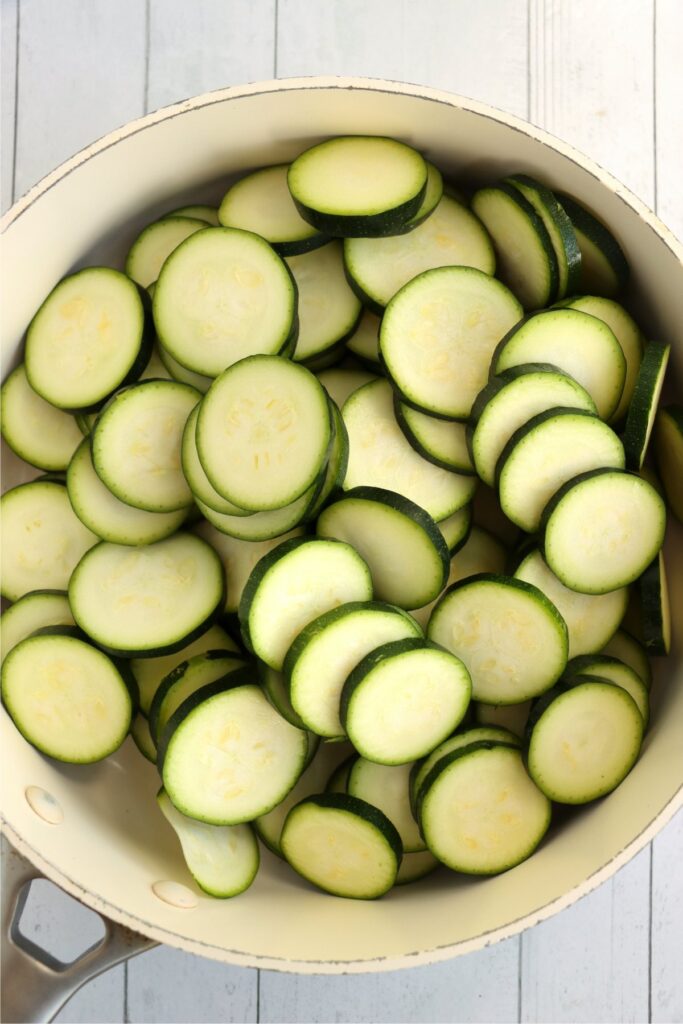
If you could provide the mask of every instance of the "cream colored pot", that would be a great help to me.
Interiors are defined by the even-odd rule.
[[[233,964],[307,973],[380,971],[443,960],[507,937],[566,907],[614,873],[651,840],[683,803],[683,660],[680,625],[683,619],[683,530],[671,523],[667,542],[673,609],[679,625],[672,657],[658,664],[652,720],[640,762],[615,793],[559,825],[530,860],[504,875],[485,881],[441,874],[370,903],[334,899],[313,890],[267,853],[255,886],[234,901],[214,901],[195,892],[193,908],[182,909],[158,898],[155,882],[172,879],[191,887],[174,835],[160,817],[154,799],[158,781],[154,768],[142,760],[130,739],[116,755],[91,768],[60,768],[29,748],[2,712],[2,811],[9,840],[47,877],[107,917],[158,941]],[[16,360],[24,330],[38,304],[63,274],[84,263],[118,261],[141,225],[170,207],[221,195],[228,177],[258,165],[287,161],[306,146],[326,136],[347,133],[381,134],[406,139],[456,178],[483,181],[513,170],[526,171],[577,196],[611,225],[632,265],[634,308],[649,334],[672,341],[676,350],[668,390],[683,378],[683,249],[657,218],[616,180],[569,147],[521,121],[477,103],[430,89],[373,80],[313,78],[229,88],[162,110],[105,137],[47,177],[11,210],[5,219],[2,346],[3,376]],[[61,823],[49,825],[27,801],[27,787],[41,787],[60,804]],[[5,489],[18,481],[19,473],[10,456],[5,462]]]

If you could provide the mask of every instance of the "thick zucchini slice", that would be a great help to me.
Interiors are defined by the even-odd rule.
[[[362,312],[361,304],[346,280],[341,243],[333,240],[314,252],[288,258],[287,263],[297,284],[299,328],[294,357],[297,362],[310,361],[329,351],[354,333]]]
[[[189,385],[193,387],[198,391],[205,394],[213,381],[214,377],[201,374],[188,369],[181,364],[175,359],[166,350],[159,346],[159,359],[166,372],[165,374],[158,374],[159,377],[169,376],[170,378]]]
[[[48,471],[64,471],[83,436],[77,422],[73,416],[47,402],[32,389],[28,382],[23,362],[7,377],[0,391],[0,427],[2,435],[12,451],[29,464]]]
[[[428,270],[445,266],[473,267],[489,275],[495,271],[495,257],[491,241],[484,227],[469,209],[448,195],[443,195],[434,212],[419,226],[409,232],[384,238],[347,238],[344,243],[344,259],[348,276],[356,292],[367,306],[380,316],[392,297],[409,281]]]
[[[386,371],[398,391],[406,401],[425,412],[451,419],[468,419],[474,400],[486,381],[491,359],[498,342],[522,318],[522,309],[512,293],[499,281],[478,270],[466,267],[444,266],[425,272],[407,283],[393,298],[385,311],[380,330],[380,352]]]
[[[374,237],[392,234],[401,229],[418,213],[425,195],[427,183],[427,167],[420,153],[403,143],[389,138],[366,136],[348,136],[331,139],[312,147],[300,155],[291,165],[288,172],[288,186],[301,216],[321,231],[333,237]]]
[[[161,681],[155,693],[150,706],[148,715],[150,734],[157,745],[171,716],[186,699],[204,686],[219,681],[228,682],[227,677],[233,672],[244,667],[245,659],[239,655],[225,650],[210,650],[182,662],[169,672]]]
[[[412,232],[426,220],[433,215],[444,193],[444,184],[442,174],[435,165],[425,160],[427,171],[427,181],[423,199],[417,212],[402,228],[402,232]]]
[[[587,594],[604,594],[628,585],[640,576],[656,555],[663,544],[666,516],[664,503],[653,487],[640,477],[613,470],[595,470],[566,483],[551,500],[544,513],[543,555],[549,567],[566,587]]]
[[[284,675],[271,668],[264,663],[259,661],[257,665],[260,681],[267,696],[274,708],[289,722],[298,728],[305,730],[306,725],[294,709],[289,696],[289,686]]]
[[[284,535],[298,527],[307,517],[321,491],[325,477],[324,472],[313,485],[292,503],[278,509],[237,516],[217,512],[196,499],[198,509],[209,523],[219,532],[241,540],[255,542],[277,538],[281,539]]]
[[[565,194],[558,193],[557,197],[572,222],[581,252],[581,272],[579,286],[581,291],[601,296],[613,297],[626,285],[629,275],[629,267],[621,247],[606,226],[574,199]]]
[[[646,729],[649,718],[649,698],[648,689],[636,671],[618,659],[610,656],[602,655],[586,655],[572,660],[568,663],[564,678],[572,683],[596,677],[619,686],[629,694],[637,706],[643,720],[643,725]]]
[[[521,740],[519,736],[505,727],[491,724],[487,724],[464,729],[446,739],[440,744],[428,755],[415,763],[411,772],[409,785],[411,805],[415,814],[423,785],[431,771],[438,762],[454,751],[463,749],[483,741],[521,747]],[[514,709],[518,706],[509,706]]]
[[[396,885],[404,885],[420,880],[438,868],[440,863],[430,851],[426,850],[412,853],[404,854],[399,870],[396,881]]]
[[[397,421],[407,439],[419,454],[429,461],[440,467],[464,474],[473,474],[475,471],[466,441],[466,426],[463,422],[443,420],[419,411],[404,403],[397,397],[395,401],[395,413]]]
[[[56,590],[36,590],[26,594],[4,611],[0,619],[0,661],[4,659],[16,645],[43,627],[62,625],[70,626],[75,624],[71,611],[66,591]]]
[[[372,487],[357,487],[323,510],[318,520],[317,532],[320,537],[337,539],[352,545],[369,566],[375,596],[403,608],[418,607],[437,597],[445,584],[449,568],[449,552],[445,541],[435,522],[420,506],[394,492]]]
[[[558,610],[537,587],[519,580],[492,574],[483,574],[453,584],[441,598],[432,612],[427,631],[429,638],[448,649],[463,661],[471,674],[473,699],[496,704],[518,704],[549,689],[561,675],[566,665],[568,646],[567,627]]]
[[[652,672],[646,650],[640,642],[623,629],[619,629],[604,647],[600,653],[619,659],[633,669],[641,679],[649,691],[652,684]]]
[[[624,445],[628,467],[633,470],[640,470],[643,465],[651,433],[654,426],[657,409],[670,354],[670,345],[651,341],[646,344],[633,392],[624,430]]]
[[[523,174],[516,174],[505,179],[505,183],[519,190],[534,209],[542,221],[550,238],[557,262],[558,274],[557,299],[576,294],[581,272],[581,253],[575,231],[567,214],[551,191],[533,178]]]
[[[425,849],[425,844],[411,810],[409,796],[409,780],[412,767],[411,763],[399,765],[382,765],[360,757],[354,761],[350,771],[347,786],[348,793],[365,801],[383,812],[396,828],[400,836],[404,852],[417,852]]]
[[[463,547],[470,534],[472,523],[472,507],[470,503],[446,519],[439,522],[437,526],[443,537],[449,550],[451,557]]]
[[[2,700],[14,723],[27,741],[43,753],[57,760],[78,764],[86,764],[101,760],[119,748],[129,730],[133,711],[130,693],[118,668],[107,656],[85,641],[69,635],[44,634],[30,637],[20,642],[6,657],[2,666]]]
[[[670,652],[671,642],[671,617],[666,572],[662,550],[640,577],[638,585],[640,597],[644,646],[653,655],[666,655]]]
[[[677,518],[683,523],[683,406],[671,404],[661,409],[657,415],[655,425],[655,453],[658,467],[668,503]]]
[[[201,219],[186,217],[176,214],[172,217],[165,218],[148,225],[135,240],[126,258],[125,269],[127,275],[143,288],[147,288],[158,279],[162,266],[170,254],[188,237],[207,226],[206,222]]]
[[[333,437],[323,483],[319,493],[307,514],[306,519],[311,521],[317,517],[320,511],[324,507],[335,492],[339,491],[343,485],[347,470],[350,449],[348,433],[339,408],[330,400],[330,410],[333,423]]]
[[[195,499],[214,511],[224,515],[239,517],[253,514],[240,508],[220,495],[213,486],[206,475],[198,455],[196,441],[196,425],[200,407],[199,402],[192,410],[186,421],[182,436],[181,449],[181,466],[184,477]]]

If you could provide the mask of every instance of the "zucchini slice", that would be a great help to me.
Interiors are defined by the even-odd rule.
[[[239,655],[225,650],[209,650],[180,663],[162,679],[155,693],[150,706],[148,716],[150,733],[156,745],[172,715],[183,702],[202,687],[218,681],[227,682],[227,678],[232,672],[245,667],[245,659]]]
[[[457,728],[467,711],[471,694],[471,678],[462,662],[444,649],[421,638],[385,642],[365,656],[348,675],[341,694],[340,716],[343,727],[358,753],[367,760],[386,765],[404,764],[425,756]]]
[[[181,447],[181,466],[184,477],[195,499],[216,512],[226,515],[238,517],[252,515],[248,511],[240,508],[220,495],[213,486],[206,475],[198,455],[196,440],[196,426],[200,407],[198,403],[192,410],[186,421],[182,436]]]
[[[56,590],[36,590],[26,594],[4,611],[0,619],[0,663],[16,645],[42,627],[60,625],[76,625],[71,612],[66,591]]]
[[[581,253],[574,228],[567,214],[551,191],[533,178],[523,174],[515,174],[505,179],[505,183],[517,189],[532,206],[544,224],[552,244],[557,262],[558,274],[557,299],[576,294],[581,272]]]
[[[559,407],[580,409],[592,413],[597,413],[596,406],[589,394],[577,381],[550,364],[530,363],[511,367],[494,376],[478,395],[472,408],[466,435],[477,475],[490,487],[495,486],[496,466],[505,446],[515,432],[535,416],[550,409]]]
[[[440,862],[430,851],[426,850],[412,853],[404,854],[398,873],[396,880],[396,885],[403,885],[418,881],[438,868]]]
[[[455,473],[436,466],[420,456],[408,442],[396,420],[391,385],[385,380],[376,380],[362,387],[352,394],[343,407],[342,414],[349,435],[350,449],[348,468],[344,484],[345,491],[361,486],[375,487],[397,492],[422,507],[437,522],[450,516],[470,502],[476,487],[476,478]]]
[[[137,748],[146,759],[156,766],[157,753],[156,746],[150,732],[148,719],[139,710],[133,719],[130,730],[131,736]]]
[[[47,297],[31,321],[26,337],[25,368],[29,385],[38,395],[58,408],[77,411],[95,408],[119,387],[136,379],[149,360],[153,338],[147,327],[146,314],[138,287],[122,273],[106,267],[90,267],[64,278]]]
[[[224,371],[216,380],[203,400],[198,414],[196,441],[200,461],[209,480],[218,493],[238,507],[252,511],[271,511],[294,502],[315,482],[324,467],[332,437],[331,416],[325,391],[310,371],[281,357],[261,355],[242,360]]]
[[[276,538],[281,539],[284,535],[298,527],[306,518],[313,506],[324,483],[324,472],[313,485],[292,503],[278,509],[237,516],[217,512],[196,499],[198,509],[209,523],[219,532],[244,541],[257,542]]]
[[[643,719],[632,697],[622,687],[603,681],[587,681],[551,692],[534,709],[530,720],[528,760],[528,770],[536,785],[554,802],[569,804],[582,804],[598,798],[614,790],[633,767],[640,750],[643,732]]]
[[[347,430],[338,407],[330,400],[330,410],[333,423],[333,437],[323,483],[319,493],[307,514],[307,520],[314,520],[335,492],[341,489],[347,472],[350,446]]]
[[[642,574],[638,582],[642,619],[643,637],[645,648],[654,655],[669,655],[671,644],[671,617],[666,572],[663,553],[660,549],[658,555]]]
[[[404,227],[419,211],[425,196],[427,181],[427,165],[417,150],[390,138],[367,136],[347,136],[334,138],[309,148],[291,164],[288,173],[288,187],[302,217],[321,231],[333,237],[374,237],[392,234]]]
[[[443,266],[425,272],[408,282],[393,298],[385,311],[380,330],[380,352],[387,373],[404,400],[425,412],[450,419],[468,419],[475,397],[485,384],[492,356],[499,341],[522,318],[522,309],[512,293],[499,281],[476,269],[458,266]]]
[[[201,397],[195,389],[175,381],[148,380],[117,392],[97,418],[92,435],[92,460],[95,471],[107,488],[123,503],[148,512],[170,513],[189,507],[192,503],[192,494],[183,474],[180,461],[182,436],[188,417]]]
[[[221,563],[213,549],[199,537],[183,532],[165,540],[137,549],[102,541],[80,560],[69,582],[69,600],[76,623],[103,649],[127,657],[152,657],[179,651],[204,632],[224,605],[224,583]]]
[[[643,465],[652,430],[654,426],[657,409],[670,354],[670,345],[651,341],[646,344],[636,381],[624,429],[624,446],[628,467],[633,470],[640,470]]]
[[[517,188],[504,182],[495,187],[483,188],[476,192],[471,203],[473,211],[483,223],[492,238],[497,258],[497,273],[527,310],[534,310],[549,305],[557,295],[559,277],[557,260],[551,239],[541,217]]]
[[[137,546],[152,543],[169,537],[179,529],[187,517],[187,508],[166,512],[153,512],[136,508],[124,502],[109,490],[96,472],[93,465],[90,438],[84,438],[72,458],[68,468],[66,480],[69,499],[74,511],[83,524],[101,539],[125,545]]]
[[[71,506],[66,488],[61,482],[40,479],[9,489],[0,500],[0,518],[2,526],[3,540],[0,556],[2,584],[1,594],[11,601],[17,601],[28,592],[46,588],[65,590],[74,569],[85,553],[97,543],[97,538],[76,516]]]
[[[125,271],[128,276],[143,288],[147,288],[158,279],[162,266],[170,254],[188,237],[207,226],[205,220],[177,215],[162,219],[148,225],[135,240],[126,258]]]
[[[370,568],[375,596],[403,608],[418,607],[437,597],[445,584],[449,567],[449,552],[445,541],[435,522],[420,506],[394,492],[372,487],[359,487],[346,492],[344,496],[326,508],[319,517],[316,531],[320,537],[337,539],[353,546]]]
[[[526,772],[521,752],[512,746],[482,744],[453,751],[433,768],[423,787],[419,813],[421,826],[429,850],[451,869],[470,874],[491,875],[505,871],[528,858],[538,846],[550,825],[552,804]]]
[[[383,813],[362,800],[343,794],[322,794],[304,799],[289,812],[282,834],[281,846],[284,857],[296,872],[322,890],[336,896],[359,899],[377,899],[395,884],[402,855],[401,841],[393,825]]]
[[[677,518],[683,523],[683,406],[671,404],[661,409],[657,415],[655,423],[655,452],[657,464],[668,503]]]
[[[158,762],[164,786],[175,807],[187,816],[216,825],[232,825],[250,821],[274,808],[293,787],[304,767],[308,746],[307,735],[284,720],[270,704],[259,686],[248,681],[253,677],[253,669],[245,669],[240,673],[234,673],[225,684],[220,681],[202,688],[184,701],[172,716],[160,740]]]
[[[613,430],[596,416],[584,410],[555,408],[538,414],[514,432],[504,448],[496,465],[496,473],[501,506],[506,516],[530,534],[538,530],[544,508],[563,484],[582,473],[601,468],[623,469],[625,461],[623,445]]]
[[[613,470],[598,470],[582,475],[564,485],[550,501],[544,513],[543,555],[549,567],[566,587],[587,594],[604,594],[628,585],[640,576],[656,555],[663,543],[666,518],[665,504],[655,490],[640,477]]]
[[[495,269],[495,257],[491,241],[484,227],[469,209],[448,195],[443,195],[435,210],[420,226],[403,233],[384,238],[347,238],[344,243],[344,261],[351,284],[365,305],[380,316],[392,297],[411,280],[426,271],[447,265],[473,267],[491,276]]]
[[[325,244],[330,239],[301,217],[294,203],[287,182],[289,164],[281,164],[263,168],[249,174],[231,186],[223,198],[218,211],[218,219],[223,226],[245,230],[264,237],[281,256],[289,257],[309,252]]]
[[[606,226],[584,207],[566,194],[558,193],[557,197],[572,223],[581,252],[581,272],[579,286],[581,291],[601,296],[614,297],[626,284],[630,273],[628,264],[620,246]]]
[[[600,678],[615,685],[619,686],[629,694],[637,706],[643,720],[643,727],[647,728],[649,717],[649,696],[648,689],[638,674],[630,667],[616,658],[604,655],[586,655],[572,660],[568,663],[564,678],[573,683],[590,678]]]
[[[157,795],[157,802],[164,816],[177,835],[187,867],[199,887],[211,896],[224,899],[233,897],[246,890],[252,883],[258,871],[260,857],[256,837],[250,825],[216,826],[194,820],[177,811],[163,787]]]
[[[369,369],[377,373],[382,372],[379,349],[379,340],[380,318],[369,310],[365,309],[355,330],[347,340],[346,345],[347,349]],[[343,400],[337,403],[343,405]]]
[[[649,691],[652,685],[652,672],[646,650],[640,642],[623,629],[619,629],[604,647],[600,653],[619,659],[633,669],[641,679]]]
[[[309,361],[329,351],[353,334],[358,324],[362,311],[361,303],[349,286],[344,271],[342,247],[340,241],[332,241],[313,252],[288,258],[287,263],[296,283],[298,295],[299,330],[293,358],[299,362]]]
[[[72,636],[51,634],[31,636],[17,644],[4,660],[2,667],[2,701],[17,728],[31,745],[56,760],[76,764],[86,764],[101,760],[119,748],[129,731],[133,710],[131,696],[119,669],[107,656],[85,641]]]
[[[275,709],[291,724],[305,731],[307,726],[292,706],[289,696],[289,688],[284,675],[271,668],[261,661],[257,665],[260,680],[267,697]]]
[[[396,765],[382,765],[360,757],[354,761],[349,774],[347,789],[349,795],[362,799],[382,812],[392,822],[400,836],[404,852],[417,852],[426,849],[425,844],[411,810],[409,796],[409,780],[412,767],[411,763]]]
[[[298,634],[286,654],[283,669],[292,706],[307,728],[321,736],[335,738],[346,734],[340,715],[341,694],[349,674],[376,648],[389,642],[420,638],[421,630],[415,621],[400,609],[377,601],[345,603],[315,618]]]
[[[554,604],[566,622],[569,642],[568,657],[573,658],[582,655],[593,655],[606,646],[615,633],[625,613],[628,601],[628,591],[626,586],[601,595],[582,594],[568,588],[556,577],[546,564],[540,551],[535,548],[524,557],[514,573],[515,577],[538,587]]]
[[[437,526],[445,541],[451,557],[463,547],[469,537],[472,524],[472,507],[470,503],[446,519],[439,522]]]
[[[509,731],[521,740],[524,736],[529,713],[532,705],[532,701],[526,701],[515,705],[495,705],[478,702],[474,702],[474,720],[481,726],[500,727]]]
[[[395,413],[397,421],[408,441],[420,455],[437,466],[467,475],[475,472],[466,441],[466,425],[461,422],[444,420],[416,410],[395,397]]]
[[[324,370],[317,377],[336,406],[341,409],[348,398],[357,390],[365,384],[377,379],[377,375],[361,369],[332,368]]]
[[[307,624],[330,609],[352,601],[366,601],[372,599],[372,584],[368,566],[357,552],[347,544],[335,540],[296,538],[285,542],[262,558],[253,571],[243,591],[239,608],[239,618],[244,639],[256,655],[273,669],[281,670],[286,653],[294,640]]]
[[[542,312],[524,321],[503,339],[494,354],[491,370],[493,375],[521,364],[539,362],[550,364],[572,377],[586,390],[593,400],[602,419],[610,420],[619,404],[625,383],[626,365],[624,354],[614,334],[605,322],[579,310],[562,308]]]
[[[286,266],[266,241],[257,235],[236,228],[203,228],[177,247],[162,267],[153,296],[154,321],[160,344],[178,363],[199,374],[214,377],[239,360],[254,354],[277,354],[290,343],[296,332],[296,287]]]
[[[22,362],[5,380],[0,391],[0,427],[2,435],[12,451],[30,465],[49,471],[64,471],[83,437],[76,418],[46,401],[32,389],[28,382],[25,367]]]
[[[358,755],[353,753],[338,765],[332,772],[327,781],[325,788],[325,792],[335,793],[346,793],[348,786],[348,780],[351,769]]]
[[[158,350],[159,356],[159,360],[167,373],[156,375],[162,377],[167,376],[181,383],[187,384],[203,394],[205,394],[213,381],[214,377],[200,374],[186,368],[170,355],[171,354],[159,346]]]
[[[452,652],[463,661],[471,676],[473,699],[496,704],[518,704],[549,689],[561,675],[567,663],[568,639],[566,624],[555,606],[536,586],[519,580],[492,574],[482,574],[453,584],[441,598],[432,612],[427,631],[429,638]]]
[[[169,212],[165,216],[166,218],[177,217],[186,217],[200,220],[210,226],[219,226],[218,210],[214,206],[203,204],[195,204],[177,208]]]
[[[423,199],[417,212],[402,228],[402,232],[412,232],[426,220],[433,215],[444,193],[444,184],[442,174],[435,165],[425,160],[427,171],[427,181]]]

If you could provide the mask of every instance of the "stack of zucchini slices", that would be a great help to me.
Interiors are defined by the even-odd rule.
[[[124,271],[95,266],[66,277],[47,297],[28,327],[24,360],[3,383],[2,432],[13,453],[44,474],[3,496],[2,593],[12,604],[2,618],[2,701],[18,729],[43,755],[73,763],[92,763],[115,752],[128,734],[161,775],[158,807],[178,837],[189,870],[206,894],[226,899],[247,889],[257,875],[261,843],[311,883],[336,896],[372,899],[443,866],[468,874],[497,874],[530,857],[550,827],[552,804],[582,804],[613,791],[635,764],[650,716],[651,656],[668,653],[671,633],[664,559],[665,500],[682,519],[683,413],[677,405],[658,408],[670,347],[645,338],[619,298],[629,280],[627,259],[606,225],[576,201],[521,173],[464,195],[413,147],[389,138],[350,135],[313,146],[290,163],[258,169],[230,185],[219,206],[186,205],[145,226],[131,245]],[[647,459],[653,429],[657,471]]]

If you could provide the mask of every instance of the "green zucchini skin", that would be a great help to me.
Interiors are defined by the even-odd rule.
[[[348,812],[366,820],[381,832],[385,840],[391,848],[399,865],[403,855],[402,843],[397,829],[382,811],[358,797],[352,796],[346,793],[334,793],[328,792],[305,798],[291,810],[290,814],[298,808],[305,804],[310,803],[322,808],[326,808]]]
[[[557,243],[548,228],[558,265],[558,281],[557,298],[561,299],[568,295],[574,295],[578,289],[581,272],[581,253],[571,220],[551,190],[530,176],[523,174],[515,174],[504,179],[505,183],[517,188],[534,207],[541,218],[551,222],[553,230],[557,235]]]
[[[683,523],[683,406],[676,404],[669,404],[659,410],[655,424],[655,456],[668,504],[679,521]]]
[[[574,199],[565,193],[557,193],[556,197],[569,218],[577,234],[581,233],[598,249],[609,266],[614,277],[614,287],[600,287],[600,282],[587,276],[582,259],[582,271],[579,284],[581,290],[587,293],[603,294],[607,297],[612,297],[625,287],[630,275],[630,268],[622,249],[617,241],[607,227],[591,213]]]
[[[656,656],[667,656],[670,651],[670,639],[671,627],[666,575],[661,551],[643,573],[638,583],[642,620],[644,646],[649,653]]]
[[[623,439],[627,465],[630,469],[637,470],[642,468],[655,418],[655,412],[670,354],[670,345],[655,341],[650,341],[646,344],[626,420]]]

